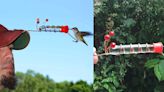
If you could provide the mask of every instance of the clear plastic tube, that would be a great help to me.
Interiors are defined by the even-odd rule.
[[[160,41],[159,43],[147,44],[148,43],[144,44],[136,44],[124,45],[120,44],[122,45],[116,45],[115,48],[111,48],[109,49],[109,53],[105,53],[106,55],[110,54],[111,55],[129,54],[133,54],[146,53],[157,53],[162,54],[163,52],[163,45]]]

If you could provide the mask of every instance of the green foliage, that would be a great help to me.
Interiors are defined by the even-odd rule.
[[[13,92],[92,92],[92,85],[82,80],[77,81],[76,83],[65,81],[58,83],[55,82],[47,76],[46,77],[41,74],[37,73],[33,72],[35,71],[29,70],[25,73],[17,72],[16,74],[18,82],[18,84],[15,90],[10,91]],[[9,90],[7,89],[5,89],[1,92],[9,92]]]
[[[152,60],[148,60],[145,64],[145,67],[149,69],[149,68],[153,68],[160,63],[160,60],[158,59],[150,59]]]
[[[164,79],[164,60],[156,59],[150,59],[152,60],[148,60],[145,64],[145,67],[149,69],[150,68],[154,68],[154,72],[159,81],[163,81]]]
[[[164,79],[164,60],[162,60],[158,63],[160,64],[157,64],[154,68],[155,75],[156,75],[159,81],[163,81]]]
[[[115,36],[110,39],[118,44],[142,43],[149,43],[160,42],[164,43],[164,0],[101,0],[103,1],[100,5],[95,5],[94,26],[95,33],[94,38],[94,43],[98,53],[103,53],[103,46],[104,36],[107,32],[105,31],[108,30],[107,25],[111,25],[107,21],[110,16],[115,25],[111,28],[115,32]],[[164,56],[156,54],[139,54],[135,55],[131,55],[111,56],[103,56],[99,57],[99,63],[94,66],[94,82],[93,87],[95,92],[155,92],[164,92],[164,89],[161,87],[164,87],[163,80],[164,65],[163,64]]]

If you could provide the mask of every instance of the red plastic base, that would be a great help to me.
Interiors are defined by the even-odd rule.
[[[158,53],[162,54],[163,52],[163,44],[160,42],[156,43],[153,43],[154,49],[154,53]]]
[[[61,28],[61,32],[68,33],[69,28],[66,24],[66,26],[62,26]]]

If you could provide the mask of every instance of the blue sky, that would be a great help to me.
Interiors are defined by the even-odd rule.
[[[15,70],[18,71],[25,72],[29,69],[31,69],[42,74],[47,75],[55,81],[58,82],[67,80],[68,81],[73,81],[75,82],[81,79],[86,81],[89,83],[93,83],[93,36],[84,38],[89,46],[87,46],[81,42],[76,43],[72,41],[73,39],[64,33],[58,33],[38,32],[30,32],[31,39],[29,44],[27,48],[17,51],[13,51],[15,62]],[[0,8],[1,13],[0,16],[0,23],[5,26],[9,29],[18,29],[35,30],[35,22],[36,18],[40,18],[42,23],[47,17],[50,21],[46,24],[53,25],[67,25],[71,28],[72,27],[78,27],[79,30],[88,31],[93,33],[93,0],[2,0]],[[69,32],[72,34],[71,29]]]

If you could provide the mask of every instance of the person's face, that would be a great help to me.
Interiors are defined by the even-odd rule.
[[[15,85],[16,82],[15,77],[14,62],[12,53],[12,49],[13,45],[11,45],[4,47],[0,48],[0,88],[6,87],[7,88],[12,89],[16,86]]]

